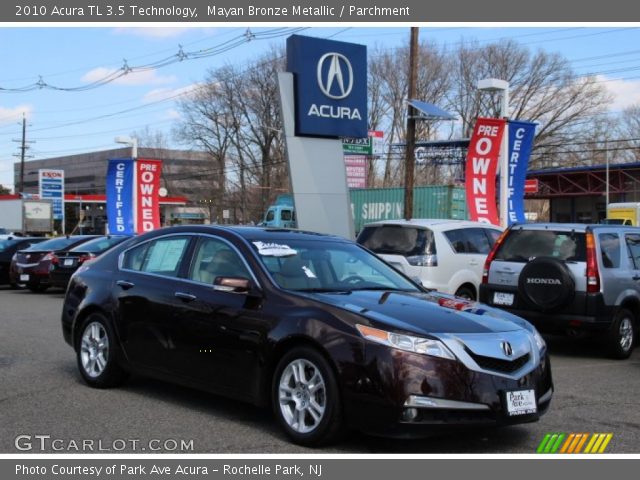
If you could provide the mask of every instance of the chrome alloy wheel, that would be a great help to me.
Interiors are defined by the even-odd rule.
[[[627,351],[632,346],[633,340],[633,330],[632,319],[626,317],[621,320],[619,328],[619,336],[620,346],[623,351]]]
[[[279,401],[280,409],[284,419],[291,429],[299,433],[309,433],[318,427],[324,417],[327,405],[325,381],[318,367],[306,359],[296,359],[287,365],[281,375],[279,385]]]
[[[87,375],[93,378],[100,376],[104,371],[108,363],[109,351],[109,342],[106,330],[100,322],[91,322],[85,329],[82,336],[80,349],[82,367]]]

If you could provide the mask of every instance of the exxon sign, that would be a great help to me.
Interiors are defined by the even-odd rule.
[[[293,35],[287,39],[287,71],[294,74],[296,125],[296,135],[301,136],[332,137],[367,137],[367,67],[366,46],[303,36]]]

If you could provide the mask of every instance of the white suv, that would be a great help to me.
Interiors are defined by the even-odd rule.
[[[365,225],[357,238],[357,242],[374,252],[397,269],[412,278],[419,278],[425,287],[473,300],[477,299],[485,260],[493,245],[503,231],[500,227],[479,222],[439,219],[412,219],[377,222]]]

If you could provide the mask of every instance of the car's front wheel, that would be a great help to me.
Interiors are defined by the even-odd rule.
[[[272,392],[272,400],[275,414],[288,436],[297,443],[308,446],[315,446],[328,443],[336,439],[343,429],[341,404],[338,386],[332,368],[322,354],[310,347],[297,347],[286,353],[278,363],[273,379]]]
[[[117,362],[115,357],[115,353],[117,349],[116,340],[112,327],[105,317],[99,313],[91,313],[84,321],[81,326],[76,348],[78,367],[83,378],[88,385],[97,388],[107,388],[116,386],[126,379],[127,374]]]
[[[627,359],[631,354],[635,345],[636,332],[635,323],[636,319],[631,311],[622,308],[617,311],[606,340],[609,352],[612,357],[618,359]]]

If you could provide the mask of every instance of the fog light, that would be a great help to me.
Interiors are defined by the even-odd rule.
[[[418,409],[414,408],[405,408],[402,413],[402,417],[403,421],[407,421],[409,422],[413,421],[417,418],[418,414]]]

